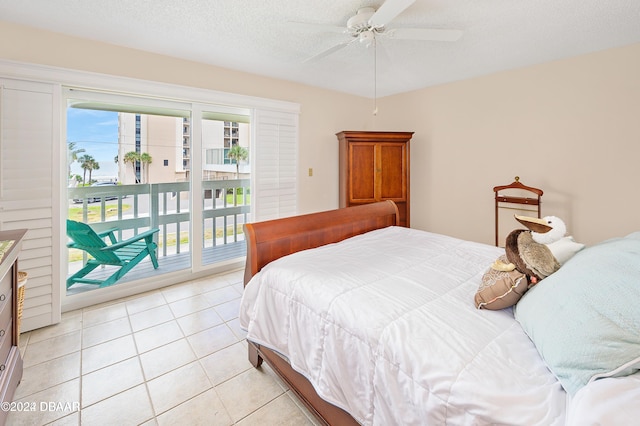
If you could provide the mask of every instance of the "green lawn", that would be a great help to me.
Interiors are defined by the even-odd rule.
[[[101,205],[95,205],[93,206],[87,206],[87,217],[89,223],[101,221]],[[68,218],[72,220],[79,221],[83,221],[83,207],[70,207],[68,210]],[[118,213],[118,209],[117,206],[111,207],[107,206],[105,215],[108,218],[116,217]],[[127,204],[122,204],[122,211],[130,210],[131,206]]]
[[[241,194],[237,194],[236,197],[237,205],[243,205],[244,203],[244,196]],[[226,197],[227,205],[233,205],[233,194],[227,194]],[[247,193],[246,199],[247,205],[251,205],[251,195]]]

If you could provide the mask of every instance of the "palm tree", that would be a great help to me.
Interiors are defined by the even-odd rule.
[[[135,173],[136,172],[135,167],[136,162],[140,160],[140,156],[137,152],[133,151],[130,151],[125,154],[123,160],[124,163],[127,164],[129,163],[132,164],[135,182],[138,183],[138,180]]]
[[[94,163],[96,163],[94,158],[90,155],[86,154],[78,158],[78,162],[79,162],[81,167],[83,170],[83,187],[86,183],[86,174],[87,170],[92,170],[93,168]]]
[[[148,165],[152,163],[152,157],[150,154],[146,153],[141,153],[139,157],[139,161],[141,162],[143,170],[143,173],[145,177],[145,183],[149,183],[148,166]]]
[[[71,164],[76,161],[78,160],[78,154],[85,152],[85,149],[81,148],[76,148],[76,142],[68,142],[68,146],[67,150],[68,156],[68,176],[71,177]]]
[[[89,170],[89,181],[91,184],[92,178],[92,171],[95,170],[99,170],[100,167],[98,162],[92,159],[92,160],[89,165],[90,165]]]
[[[234,160],[236,165],[236,179],[240,178],[239,177],[239,162],[248,159],[248,151],[244,148],[238,145],[233,145],[230,149],[227,154],[227,156],[230,160]]]

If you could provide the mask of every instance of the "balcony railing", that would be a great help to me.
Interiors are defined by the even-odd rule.
[[[161,231],[157,235],[159,261],[163,263],[163,258],[169,263],[174,262],[174,269],[178,268],[176,259],[182,259],[178,263],[187,269],[190,265],[188,253],[191,239],[189,233],[191,216],[190,207],[190,184],[187,182],[123,185],[69,188],[69,218],[91,224],[97,232],[116,228],[118,239],[127,238],[151,228],[157,228]],[[202,210],[203,224],[203,264],[246,255],[242,225],[247,221],[250,210],[250,179],[234,179],[232,180],[211,180],[202,182],[203,192]],[[82,265],[86,260],[86,254],[83,255]],[[70,271],[76,268],[70,267]]]

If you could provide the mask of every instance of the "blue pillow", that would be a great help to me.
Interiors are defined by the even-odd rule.
[[[535,345],[541,356],[567,392],[573,395],[589,382],[604,377],[630,375],[640,370],[640,239],[640,234],[636,233],[623,238],[608,240],[585,249],[578,253],[552,275],[543,280],[527,292],[514,308],[515,316]]]

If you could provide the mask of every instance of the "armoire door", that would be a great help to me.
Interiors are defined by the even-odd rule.
[[[406,144],[394,144],[380,143],[377,148],[378,153],[376,161],[376,165],[379,183],[379,192],[377,198],[381,200],[406,201],[407,196],[406,151]]]
[[[412,132],[368,132],[344,131],[337,134],[339,142],[339,205],[342,207],[388,200],[394,201],[398,207],[400,224],[409,228],[409,199],[410,195],[409,186],[409,142],[413,134]]]
[[[376,155],[377,148],[377,144],[373,143],[353,143],[349,145],[349,178],[350,182],[349,187],[350,191],[349,198],[349,203],[370,203],[378,201],[380,182],[378,170],[379,155]]]

